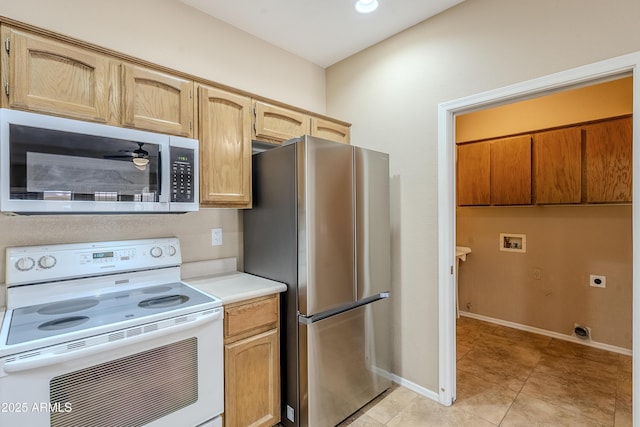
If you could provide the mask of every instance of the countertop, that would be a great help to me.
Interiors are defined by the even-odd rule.
[[[220,298],[224,305],[253,298],[269,295],[286,291],[287,287],[285,284],[238,271],[237,270],[237,258],[223,258],[211,260],[183,263],[181,267],[181,280],[186,283],[204,292]]]
[[[241,272],[230,272],[221,274],[182,280],[186,283],[204,292],[220,298],[224,305],[240,301],[282,292],[287,291],[287,286],[282,283],[262,278],[249,274]]]

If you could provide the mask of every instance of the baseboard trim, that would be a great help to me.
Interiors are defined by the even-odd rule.
[[[543,329],[517,323],[494,318],[474,313],[463,311],[459,311],[460,316],[463,316],[517,329],[542,335],[567,341],[613,352],[629,356],[632,356],[632,351],[633,350],[598,342],[592,341],[585,341],[571,335],[567,335]]]
[[[440,403],[439,394],[419,385],[392,373],[391,377],[392,381],[404,387],[413,391],[422,396],[430,399]]]

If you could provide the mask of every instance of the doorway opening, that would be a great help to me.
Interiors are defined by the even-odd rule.
[[[440,227],[439,242],[440,256],[439,267],[440,345],[440,402],[446,405],[452,404],[456,396],[456,344],[455,255],[456,229],[456,183],[455,170],[456,117],[469,113],[531,99],[558,92],[618,78],[624,75],[630,75],[633,79],[633,90],[634,105],[640,105],[639,85],[636,73],[640,62],[640,52],[586,66],[469,97],[439,105],[439,215]],[[639,231],[640,217],[633,208],[639,199],[640,192],[634,187],[633,192],[632,216],[633,232],[633,259],[637,261],[640,244]],[[634,115],[633,162],[634,166],[633,181],[640,182],[639,142],[637,136],[638,120]],[[639,262],[633,262],[633,326],[637,324],[639,292],[640,288],[636,266]],[[633,341],[638,344],[639,328],[633,327]],[[638,370],[633,371],[635,389],[638,383]],[[638,394],[634,389],[633,397],[635,409]],[[638,354],[634,343],[633,355]],[[635,410],[633,417],[640,420]]]

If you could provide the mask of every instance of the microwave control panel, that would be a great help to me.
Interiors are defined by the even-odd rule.
[[[194,165],[195,150],[187,148],[172,146],[170,151],[171,173],[171,202],[194,202],[194,179],[195,163]]]

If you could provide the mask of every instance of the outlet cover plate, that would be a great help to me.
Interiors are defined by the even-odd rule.
[[[212,246],[220,246],[223,244],[222,235],[222,228],[213,228],[215,229],[211,229],[212,235]]]

